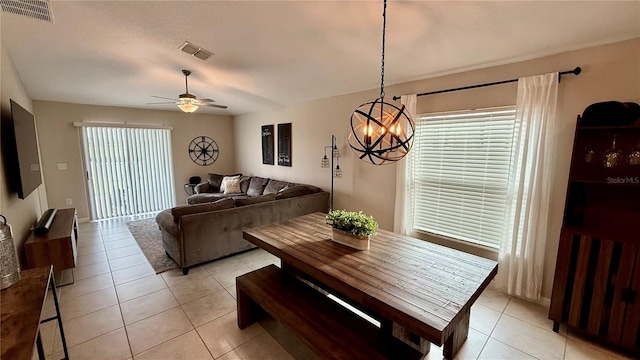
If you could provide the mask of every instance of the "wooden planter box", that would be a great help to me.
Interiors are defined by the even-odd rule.
[[[370,236],[360,237],[332,227],[332,241],[354,248],[360,250],[368,250],[370,243]]]

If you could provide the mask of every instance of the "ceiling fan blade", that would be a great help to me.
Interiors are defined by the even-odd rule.
[[[203,103],[208,102],[215,102],[215,100],[207,98],[203,99],[198,99],[198,101]]]
[[[224,105],[210,104],[201,104],[201,106],[214,107],[214,108],[227,109],[228,107]]]
[[[171,100],[175,102],[176,101],[177,101],[176,99],[172,98],[165,97],[159,96],[157,96],[151,95],[151,97],[162,99]]]
[[[150,103],[146,103],[147,105],[158,104],[175,104],[175,101],[170,101],[172,102],[158,102]]]

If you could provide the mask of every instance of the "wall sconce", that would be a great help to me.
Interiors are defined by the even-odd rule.
[[[331,168],[331,183],[330,202],[330,206],[329,211],[333,210],[334,179],[335,178],[342,178],[342,171],[339,165],[339,150],[337,146],[336,139],[335,135],[331,135],[331,145],[324,146],[324,156],[321,161],[321,168]],[[327,148],[331,149],[331,159],[328,158],[327,153]],[[335,163],[335,169],[334,166],[334,161]]]

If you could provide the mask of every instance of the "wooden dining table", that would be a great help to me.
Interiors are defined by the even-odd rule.
[[[467,338],[471,307],[498,271],[494,261],[414,238],[384,230],[378,230],[376,235],[371,236],[369,250],[358,250],[333,242],[331,226],[327,224],[323,213],[314,213],[280,222],[244,230],[244,239],[280,258],[282,262],[282,269],[304,278],[317,287],[337,297],[380,322],[380,331],[403,341],[424,353],[428,353],[430,342],[442,347],[445,358],[452,359]]]

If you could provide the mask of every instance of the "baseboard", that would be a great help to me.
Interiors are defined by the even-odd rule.
[[[78,223],[83,223],[90,222],[90,218],[86,217],[82,218],[78,218]]]
[[[538,304],[547,308],[549,308],[551,299],[545,297],[541,297],[539,301],[534,301],[529,299],[521,298],[523,300],[534,303]],[[490,282],[490,283],[488,287],[496,291],[504,294],[507,296],[518,298],[517,296],[510,295],[497,289],[495,286],[495,279]]]
[[[541,305],[546,306],[544,307],[548,308],[550,307],[550,303],[551,299],[550,298],[542,297],[538,303]]]

